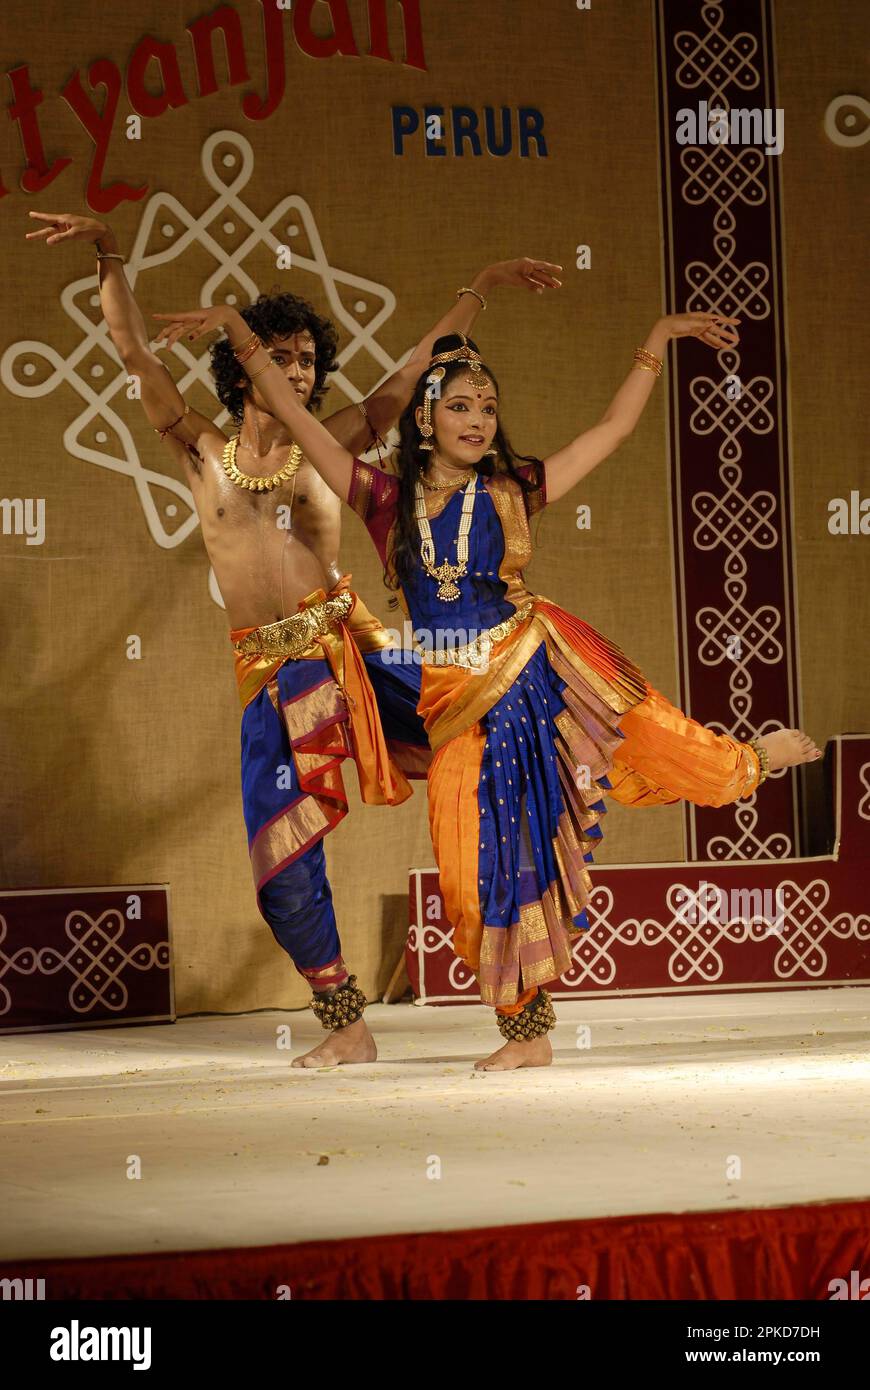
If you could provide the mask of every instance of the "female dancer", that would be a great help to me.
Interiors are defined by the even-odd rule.
[[[667,340],[693,335],[717,350],[737,343],[736,320],[707,313],[669,315],[657,322],[601,420],[551,457],[518,465],[500,423],[498,385],[473,344],[461,336],[440,340],[401,420],[396,477],[353,458],[295,399],[262,350],[248,356],[244,365],[277,416],[282,417],[328,485],[361,515],[421,642],[423,665],[420,705],[434,755],[428,781],[430,825],[447,916],[454,928],[454,950],[477,975],[482,1000],[494,1007],[505,1044],[477,1067],[490,1070],[549,1065],[555,1016],[545,986],[570,968],[572,940],[585,928],[592,844],[601,837],[602,791],[632,806],[688,800],[700,805],[720,806],[752,794],[772,770],[822,757],[814,743],[798,730],[782,730],[745,744],[702,727],[671,705],[614,644],[579,619],[527,589],[522,574],[531,554],[529,517],[565,494],[632,433],[661,370]],[[235,348],[250,332],[225,306],[165,317],[194,337],[223,326]]]

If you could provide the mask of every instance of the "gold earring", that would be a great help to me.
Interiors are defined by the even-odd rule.
[[[485,452],[485,457],[499,458],[499,452],[497,446],[493,445]]]

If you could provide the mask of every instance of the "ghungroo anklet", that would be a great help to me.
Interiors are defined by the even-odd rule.
[[[769,775],[770,771],[770,763],[768,749],[756,739],[750,741],[749,746],[758,756],[760,765],[758,787],[764,782]]]
[[[544,989],[539,989],[538,994],[516,1015],[496,1015],[499,1030],[508,1041],[529,1041],[543,1036],[557,1024],[549,993]]]
[[[333,1031],[346,1027],[362,1018],[367,1001],[363,992],[355,986],[357,977],[352,975],[341,986],[332,992],[314,993],[311,1002],[312,1009],[324,1029]]]

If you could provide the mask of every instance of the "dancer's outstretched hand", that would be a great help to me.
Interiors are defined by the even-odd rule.
[[[187,311],[179,311],[171,313],[154,313],[152,317],[165,323],[155,339],[155,343],[171,348],[183,337],[190,342],[216,331],[222,331],[233,316],[240,317],[230,305],[224,304]]]
[[[739,319],[709,312],[692,312],[688,313],[667,315],[661,321],[667,329],[669,337],[676,338],[690,336],[696,337],[711,346],[718,349],[735,346],[739,341],[739,335],[735,328],[728,326],[739,324]]]
[[[30,210],[29,216],[47,225],[25,234],[25,239],[34,240],[43,240],[46,245],[54,245],[60,242],[73,241],[82,241],[95,242],[106,236],[109,231],[107,224],[86,216],[64,213],[47,213]]]
[[[547,289],[556,289],[561,287],[562,282],[557,277],[563,266],[528,257],[521,257],[516,259],[495,263],[484,270],[480,278],[484,281],[487,292],[498,285],[526,289],[541,294]]]

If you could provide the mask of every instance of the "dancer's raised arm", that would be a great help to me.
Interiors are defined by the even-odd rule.
[[[336,440],[352,453],[365,452],[376,436],[385,434],[396,422],[411,399],[417,381],[429,363],[435,342],[442,336],[454,334],[470,335],[489,295],[497,288],[503,287],[524,289],[539,294],[562,287],[558,276],[562,266],[530,257],[521,257],[488,265],[456,292],[455,300],[447,311],[415,347],[407,362],[383,382],[360,406],[348,406],[326,418],[323,423]]]
[[[455,334],[470,334],[487,297],[498,287],[522,288],[542,295],[546,290],[560,288],[562,282],[556,277],[562,269],[560,265],[528,257],[523,257],[492,264],[483,270],[465,287],[457,292],[457,300],[417,345],[405,368],[412,369],[412,386],[428,365],[434,350],[434,344],[440,337]]]
[[[256,380],[258,390],[270,412],[284,424],[328,486],[343,500],[348,500],[354,457],[300,402],[298,394],[238,311],[227,304],[182,312],[153,314],[154,318],[166,324],[155,340],[171,348],[181,337],[190,342],[218,330],[224,330],[240,366],[252,381]]]
[[[204,436],[212,436],[223,442],[223,436],[211,420],[187,407],[165,364],[151,351],[145,322],[123,268],[125,260],[108,225],[86,215],[30,211],[30,217],[44,225],[26,234],[26,239],[54,247],[71,241],[92,243],[96,249],[101,308],[113,344],[127,373],[138,378],[141,405],[150,423],[177,454],[198,474],[200,450]]]
[[[657,378],[654,370],[635,362],[598,424],[582,433],[569,444],[544,460],[547,502],[552,502],[565,495],[595,467],[617,449],[634,430],[648,401]],[[733,346],[740,340],[736,329],[726,326],[740,323],[739,319],[703,312],[668,315],[658,320],[643,345],[643,350],[662,360],[670,338],[695,337],[716,349]]]

